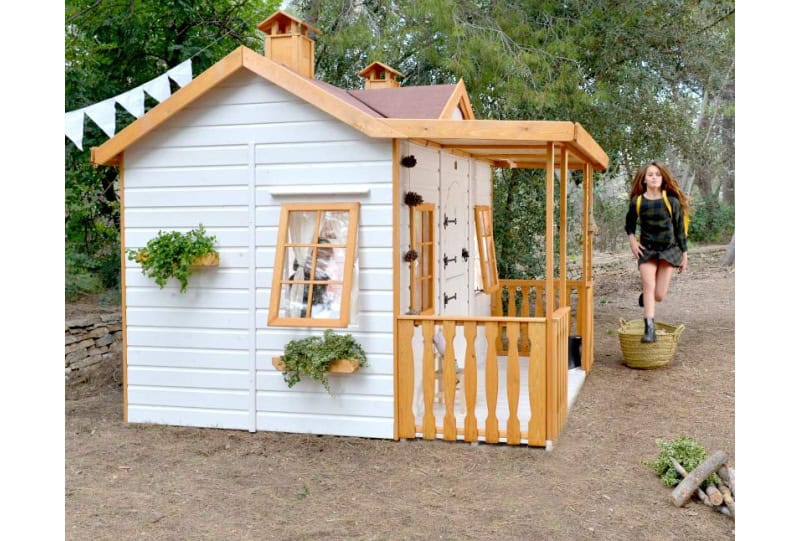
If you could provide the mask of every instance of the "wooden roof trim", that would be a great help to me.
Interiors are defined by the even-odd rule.
[[[124,150],[149,133],[239,69],[243,67],[264,78],[326,112],[345,123],[371,137],[380,138],[405,138],[404,134],[383,123],[314,84],[310,80],[267,58],[243,46],[240,46],[194,79],[163,102],[159,104],[100,146],[91,148],[91,160],[96,165],[118,165],[119,156]]]
[[[443,108],[439,118],[443,120],[448,120],[452,118],[452,112],[462,104],[462,110],[465,114],[465,120],[475,120],[475,116],[471,104],[466,87],[462,78],[458,82],[453,92]]]
[[[269,29],[270,24],[274,19],[281,18],[286,18],[296,22],[302,27],[303,26],[319,35],[323,34],[320,30],[308,23],[281,10],[278,10],[272,14],[266,19],[260,22],[257,26],[257,28],[266,34],[270,34]]]
[[[126,127],[113,137],[98,147],[91,147],[91,161],[96,165],[118,165],[120,161],[120,154],[128,147],[177,113],[184,107],[204,94],[242,66],[243,51],[248,50],[244,46],[240,46],[174,93],[170,97],[154,107],[144,115]]]
[[[593,163],[604,170],[608,167],[609,160],[608,156],[592,137],[579,123],[575,123],[574,146]]]
[[[406,138],[432,139],[442,144],[447,144],[447,139],[461,139],[472,140],[484,144],[494,141],[527,142],[572,142],[575,132],[573,123],[565,121],[525,121],[503,120],[460,120],[400,119],[382,118],[381,122],[403,133]]]
[[[317,107],[341,121],[371,137],[378,138],[405,138],[403,133],[383,123],[381,119],[371,116],[312,83],[310,80],[275,62],[245,47],[243,51],[243,66],[278,86]]]
[[[393,68],[381,62],[377,61],[374,61],[367,66],[358,73],[359,76],[364,77],[368,75],[371,71],[379,69],[392,73],[400,77],[405,77],[405,75]]]

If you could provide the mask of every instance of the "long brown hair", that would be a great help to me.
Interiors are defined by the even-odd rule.
[[[645,181],[646,170],[651,166],[657,167],[661,173],[662,177],[662,182],[661,189],[666,190],[668,194],[678,199],[683,211],[687,215],[691,213],[691,209],[688,198],[682,191],[673,175],[665,165],[655,161],[651,161],[642,166],[635,176],[632,185],[630,198],[631,202],[636,197],[643,194],[646,190]]]

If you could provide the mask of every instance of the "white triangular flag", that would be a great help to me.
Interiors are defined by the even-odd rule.
[[[85,108],[84,111],[109,137],[113,137],[115,132],[115,99],[111,98]]]
[[[167,74],[164,74],[142,85],[143,90],[155,99],[160,102],[168,98],[171,94],[169,80]]]
[[[182,87],[192,80],[192,72],[191,59],[189,59],[167,71],[169,78],[176,82],[181,87]]]
[[[65,113],[65,135],[81,150],[83,150],[82,143],[84,128],[84,109],[74,111]]]
[[[141,117],[144,113],[144,94],[143,89],[141,86],[123,93],[115,98],[116,102],[128,111],[132,115],[137,118]]]

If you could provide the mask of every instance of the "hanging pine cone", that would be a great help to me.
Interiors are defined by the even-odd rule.
[[[413,155],[410,155],[402,157],[401,161],[401,165],[408,168],[412,168],[416,165],[417,161]]]
[[[424,202],[423,197],[419,194],[415,192],[406,192],[404,200],[405,204],[411,207],[418,205]]]
[[[404,261],[409,262],[409,263],[414,261],[418,259],[418,254],[415,250],[411,249],[405,253],[404,258],[403,256]]]

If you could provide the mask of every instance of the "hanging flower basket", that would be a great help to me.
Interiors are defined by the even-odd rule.
[[[333,373],[355,373],[360,367],[360,361],[357,359],[341,359],[332,361],[328,366],[327,371]],[[272,364],[277,371],[285,371],[286,369],[282,359],[282,357],[272,357]]]

